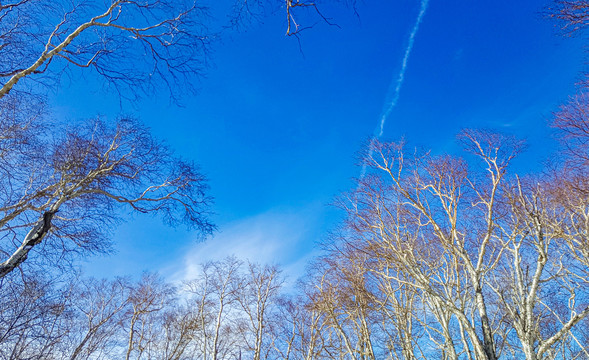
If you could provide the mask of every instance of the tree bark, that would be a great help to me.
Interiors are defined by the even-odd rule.
[[[16,249],[9,259],[0,264],[0,278],[2,278],[11,272],[27,259],[29,253],[33,247],[40,243],[51,228],[51,221],[56,211],[46,211],[34,227],[29,231],[20,247]]]

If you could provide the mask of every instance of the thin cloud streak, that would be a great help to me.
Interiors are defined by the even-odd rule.
[[[272,265],[278,265],[284,270],[283,275],[287,277],[287,286],[292,286],[298,277],[303,275],[306,264],[315,253],[305,251],[309,240],[314,240],[314,234],[319,224],[312,220],[316,215],[317,209],[314,204],[300,209],[280,210],[273,210],[234,222],[226,225],[219,234],[205,242],[196,244],[188,248],[182,261],[177,261],[164,269],[172,283],[181,283],[197,277],[200,273],[202,264],[212,261],[219,261],[229,256],[234,256],[240,260]]]
[[[380,138],[383,134],[386,121],[392,111],[397,104],[400,96],[400,91],[404,81],[409,58],[415,41],[415,38],[428,6],[430,0],[422,0],[418,16],[409,36],[408,44],[403,57],[401,67],[396,82],[393,97],[380,119],[378,127],[375,130],[375,134],[372,139],[372,141]],[[366,169],[366,165],[363,164],[360,178],[365,177]],[[368,158],[372,157],[373,152],[372,147],[369,150]]]
[[[408,63],[409,58],[413,47],[416,35],[428,6],[429,0],[422,0],[419,14],[409,37],[408,45],[405,51],[400,72],[397,79],[393,98],[389,105],[383,114],[380,121],[380,130],[377,137],[380,138],[383,134],[386,120],[397,103],[400,96],[400,91],[403,84]]]

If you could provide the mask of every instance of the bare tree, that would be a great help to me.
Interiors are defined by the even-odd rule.
[[[203,24],[206,20],[204,9],[191,1],[169,1],[165,0],[139,1],[132,0],[55,2],[25,0],[0,5],[0,38],[2,42],[0,54],[4,60],[0,68],[0,98],[4,97],[20,82],[27,79],[44,82],[48,79],[58,80],[60,73],[67,68],[89,68],[118,90],[120,96],[133,97],[138,95],[137,90],[148,92],[160,90],[162,86],[173,93],[180,82],[190,86],[192,76],[201,72],[210,35]]]
[[[585,0],[554,0],[552,5],[547,6],[545,13],[547,17],[554,21],[555,25],[562,35],[570,37],[583,34],[589,24],[589,1]],[[586,92],[589,85],[589,74],[585,71],[581,73],[582,77],[578,84],[581,91],[581,95]],[[573,102],[574,98],[570,100]]]
[[[583,93],[570,97],[568,102],[560,106],[559,111],[555,112],[551,125],[557,129],[559,138],[564,148],[567,162],[564,166],[568,166],[568,170],[578,174],[586,169],[589,162],[589,94]]]
[[[246,274],[243,277],[243,285],[239,293],[238,301],[246,317],[245,324],[242,329],[243,338],[248,350],[252,353],[252,360],[258,360],[267,359],[273,349],[272,342],[273,338],[272,333],[273,328],[272,319],[280,322],[280,319],[273,318],[275,308],[282,282],[279,271],[277,267],[267,266],[262,267],[256,264],[248,263]]]
[[[200,355],[204,359],[221,360],[239,353],[238,325],[240,321],[237,309],[239,293],[242,287],[241,276],[242,262],[233,257],[229,257],[220,261],[203,264],[200,276],[187,284],[187,291],[192,294],[191,302],[196,309],[196,320],[199,329],[198,338],[200,349]]]
[[[484,166],[467,167],[466,160],[446,155],[439,156],[423,153],[407,156],[402,145],[373,142],[365,161],[375,169],[359,182],[357,189],[339,203],[349,216],[338,246],[327,255],[328,263],[344,262],[335,274],[342,277],[352,269],[357,268],[373,303],[368,312],[381,312],[384,326],[377,331],[393,330],[389,339],[402,343],[400,358],[424,357],[457,358],[495,359],[505,352],[531,359],[583,356],[587,345],[581,341],[580,322],[589,315],[586,287],[587,281],[585,213],[587,207],[586,196],[565,196],[564,183],[545,177],[541,181],[508,175],[509,164],[522,148],[522,143],[514,138],[483,131],[467,130],[459,136],[467,151]],[[333,281],[333,274],[327,269],[322,270],[321,293],[329,305],[322,310],[342,330],[348,306],[342,301],[344,294],[354,294],[354,301],[361,300],[360,293],[345,287],[343,280]],[[350,354],[354,348],[351,336],[340,335]],[[416,329],[425,337],[415,336]]]
[[[65,279],[55,278],[51,279],[39,273],[19,279],[5,277],[0,284],[0,359],[33,359],[64,358],[67,351],[67,341],[63,342],[76,330],[72,326],[74,315],[70,310],[74,299],[74,286],[67,284],[59,284]]]
[[[158,213],[169,224],[183,223],[204,233],[210,233],[214,227],[207,220],[207,206],[211,200],[205,195],[206,186],[203,177],[193,165],[174,158],[166,146],[152,138],[146,129],[136,121],[122,118],[115,126],[108,126],[99,120],[89,121],[55,135],[53,139],[36,134],[26,126],[19,126],[17,142],[23,145],[10,148],[0,160],[3,175],[0,198],[0,231],[2,238],[1,250],[5,258],[0,265],[0,277],[5,276],[24,262],[33,249],[38,249],[40,258],[45,260],[54,253],[60,257],[70,252],[88,252],[105,251],[109,247],[104,225],[115,221],[115,213],[121,204],[139,213]]]
[[[175,98],[181,88],[194,89],[194,76],[201,74],[208,61],[209,44],[220,34],[209,29],[209,18],[206,7],[195,1],[187,0],[151,0],[147,1],[127,0],[110,0],[106,1],[88,0],[66,1],[17,0],[0,5],[0,56],[4,60],[0,66],[0,99],[6,95],[18,84],[29,79],[29,86],[19,87],[34,92],[34,87],[43,84],[52,88],[64,70],[88,69],[98,75],[121,96],[133,99],[144,93],[161,93],[163,87]],[[253,1],[235,0],[231,17],[231,26],[242,24],[252,17],[259,17],[261,9],[278,5],[285,8],[287,35],[295,35],[311,25],[301,27],[295,18],[295,12],[310,8],[315,15],[309,15],[308,23],[317,15],[320,20],[331,23],[320,11],[316,1]]]
[[[377,330],[379,313],[376,311],[367,280],[367,268],[364,264],[366,260],[365,255],[350,249],[334,248],[335,251],[321,261],[321,278],[315,280],[317,292],[313,295],[313,306],[324,313],[328,325],[339,340],[340,346],[339,353],[353,359],[375,359],[380,355],[378,351],[379,339]]]
[[[158,275],[146,273],[142,277],[138,284],[131,290],[129,298],[130,308],[129,310],[128,323],[124,325],[128,335],[128,340],[125,355],[126,360],[130,359],[132,354],[134,359],[140,359],[144,353],[149,354],[153,347],[158,346],[154,343],[158,340],[158,318],[165,314],[164,310],[172,304],[175,292],[173,288],[162,280]]]
[[[172,360],[197,357],[198,355],[198,349],[196,345],[196,339],[199,334],[199,324],[193,310],[186,306],[181,306],[177,305],[164,310],[164,315],[160,317],[159,334],[160,335],[156,343],[155,350],[151,353],[149,358]]]
[[[128,319],[131,305],[130,297],[131,285],[129,281],[123,278],[118,278],[111,281],[91,278],[81,280],[74,290],[74,299],[70,305],[76,314],[76,321],[72,321],[72,330],[70,334],[70,360],[88,359],[107,355],[114,356],[113,352],[116,348],[115,344],[121,335],[121,325]]]
[[[556,20],[560,26],[561,31],[567,35],[571,35],[584,29],[589,23],[589,1],[585,0],[556,0],[553,5],[548,7],[547,12],[548,16]]]
[[[329,354],[334,354],[335,347],[331,338],[332,333],[327,320],[323,313],[315,307],[309,294],[303,289],[309,283],[301,283],[301,290],[302,294],[293,298],[282,298],[280,302],[281,316],[277,321],[276,325],[280,330],[276,337],[276,351],[280,354],[280,358],[287,360],[291,359],[312,360],[325,358],[329,358]]]

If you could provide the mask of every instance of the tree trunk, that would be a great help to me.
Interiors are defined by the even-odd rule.
[[[9,259],[0,264],[0,278],[2,278],[11,272],[27,259],[29,253],[33,247],[41,242],[46,234],[48,233],[51,227],[51,221],[55,211],[47,211],[37,223],[29,232],[18,249],[16,249]]]

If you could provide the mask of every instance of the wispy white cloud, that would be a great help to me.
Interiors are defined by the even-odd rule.
[[[313,255],[308,248],[319,235],[317,207],[312,205],[300,210],[273,210],[224,225],[218,234],[205,242],[196,243],[187,250],[184,258],[163,271],[170,274],[170,280],[175,282],[192,279],[200,273],[200,265],[209,261],[217,261],[229,256],[234,256],[241,260],[255,262],[263,264],[275,264],[280,265],[290,284],[304,273],[305,265]]]

